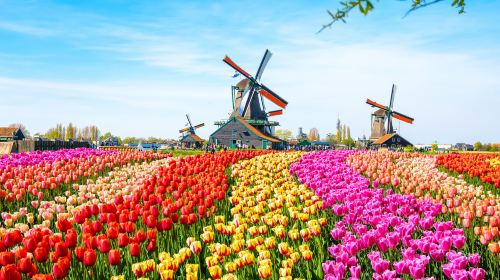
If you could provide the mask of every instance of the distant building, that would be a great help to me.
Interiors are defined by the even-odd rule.
[[[103,141],[102,142],[102,146],[119,146],[119,142],[117,137],[112,136],[107,138]]]
[[[26,138],[21,129],[13,127],[0,127],[0,141],[5,141],[22,140]]]
[[[230,148],[249,148],[266,149],[270,148],[277,149],[282,149],[284,145],[284,141],[258,129],[253,125],[249,124],[248,121],[240,117],[232,117],[232,118],[219,127],[215,132],[210,135],[210,143],[226,146]]]
[[[453,149],[465,151],[470,151],[474,150],[474,146],[470,144],[462,143],[456,143],[453,148]]]
[[[399,148],[409,146],[413,146],[411,143],[396,133],[389,133],[391,134],[386,134],[383,136],[379,138],[371,144],[373,146],[383,148]]]
[[[197,148],[201,148],[203,144],[204,140],[200,137],[194,133],[189,133],[185,135],[180,139],[180,141],[183,149],[184,148],[192,149]]]

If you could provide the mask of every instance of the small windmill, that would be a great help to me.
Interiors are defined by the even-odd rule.
[[[239,73],[246,78],[242,80],[235,86],[236,93],[233,98],[233,111],[231,115],[233,117],[242,117],[258,129],[267,134],[272,134],[272,127],[278,123],[274,122],[269,122],[268,117],[274,116],[282,114],[288,103],[287,101],[282,98],[260,82],[260,79],[266,66],[272,55],[272,53],[267,49],[254,77],[240,67],[227,56],[222,60]],[[264,102],[264,97],[282,109],[267,112]]]
[[[205,124],[203,123],[193,126],[191,122],[190,118],[188,114],[186,114],[186,116],[188,123],[186,123],[186,127],[182,129],[179,130],[179,133],[183,134],[180,136],[183,137],[190,134],[195,134],[195,130],[200,128],[204,126]]]
[[[394,98],[397,86],[393,84],[392,88],[390,101],[389,106],[385,106],[371,100],[367,99],[366,103],[370,105],[379,109],[372,114],[372,133],[370,137],[371,139],[383,137],[386,134],[390,134],[394,133],[394,128],[392,122],[392,118],[395,118],[404,122],[411,124],[413,123],[414,119],[401,113],[397,112],[393,110],[393,106]],[[385,123],[387,120],[387,128],[385,128]]]

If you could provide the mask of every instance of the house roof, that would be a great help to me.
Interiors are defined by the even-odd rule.
[[[14,136],[14,135],[18,129],[19,128],[11,127],[0,127],[0,137],[9,137],[9,138]]]
[[[375,145],[380,145],[384,143],[386,141],[391,138],[395,135],[397,134],[395,133],[389,133],[391,134],[386,134],[383,136],[379,138],[374,142],[372,143]]]
[[[190,135],[192,139],[196,142],[203,142],[204,140],[200,137],[197,135],[193,133],[192,134],[188,134],[186,135],[180,140],[181,142],[186,139],[187,139]]]
[[[232,121],[233,119],[241,123],[247,128],[248,128],[250,132],[259,137],[263,139],[265,139],[272,142],[280,142],[284,141],[280,139],[269,135],[265,134],[253,126],[251,125],[242,118],[238,116],[237,117],[233,117],[229,119],[226,123],[219,127],[216,131],[212,133],[210,137],[211,137],[215,134],[221,129]]]
[[[265,134],[253,126],[251,125],[242,118],[240,117],[236,117],[236,119],[240,122],[257,136],[264,139],[268,140],[272,142],[282,142],[282,140],[269,135]]]

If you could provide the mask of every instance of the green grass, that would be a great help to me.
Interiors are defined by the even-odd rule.
[[[202,154],[206,151],[202,150],[162,150],[161,153],[166,154],[170,153],[174,157],[180,157],[193,155]]]

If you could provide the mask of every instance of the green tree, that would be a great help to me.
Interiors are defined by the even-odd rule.
[[[110,137],[112,137],[111,131],[110,133],[109,131],[105,133],[100,137],[100,141],[104,141],[106,139]]]
[[[330,22],[322,26],[318,33],[322,31],[327,28],[331,28],[334,23],[341,21],[345,23],[348,16],[354,10],[359,10],[363,15],[367,15],[375,9],[374,0],[346,0],[340,2],[340,9],[339,7],[335,13],[327,9],[327,12],[330,17]],[[440,2],[451,2],[451,6],[457,9],[459,14],[465,13],[466,0],[401,0],[399,1],[410,2],[411,4],[408,10],[404,16],[406,17],[409,14],[414,11],[428,6]]]
[[[334,145],[338,143],[337,139],[336,134],[333,134],[329,133],[324,140],[327,142],[328,142],[332,145]]]
[[[75,128],[71,122],[70,122],[66,128],[65,140],[74,139],[75,139],[76,135],[76,126]]]
[[[478,151],[482,149],[483,146],[481,142],[479,141],[478,141],[472,146],[474,146],[474,150]]]
[[[438,144],[436,143],[434,143],[431,145],[431,149],[434,154],[438,148]]]
[[[274,134],[277,137],[283,140],[287,141],[291,140],[293,134],[291,130],[285,129],[277,129]]]

